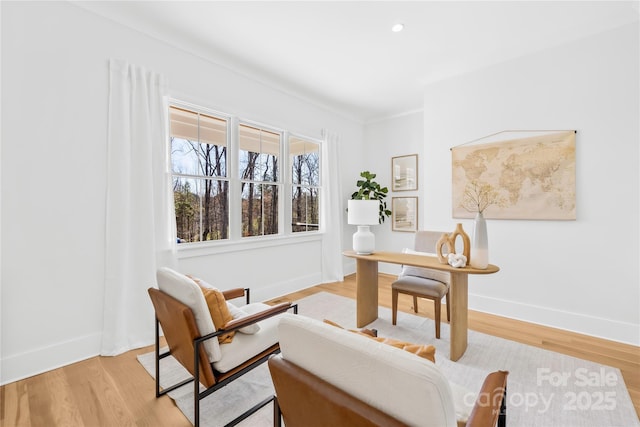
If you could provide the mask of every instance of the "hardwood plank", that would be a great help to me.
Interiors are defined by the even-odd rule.
[[[0,388],[0,407],[2,410],[0,421],[0,426],[5,426],[26,427],[31,425],[29,401],[29,394],[26,381],[18,381]]]
[[[66,367],[65,370],[71,389],[80,408],[80,413],[86,425],[96,423],[100,425],[134,426],[133,415],[128,409],[127,405],[118,391],[118,386],[111,379],[103,367],[99,358],[92,358]]]
[[[140,426],[158,426],[162,425],[173,426],[190,426],[191,424],[168,396],[155,397],[155,383],[153,378],[144,370],[136,359],[137,355],[153,351],[153,345],[145,348],[132,351],[116,357],[100,357],[100,362],[103,368],[117,386],[119,394],[126,404],[128,409],[133,415],[133,422]]]
[[[32,426],[43,426],[47,425],[62,426],[72,426],[83,425],[83,422],[78,405],[70,389],[70,386],[64,373],[63,368],[60,368],[32,377],[26,380],[28,391],[29,399],[30,421]]]

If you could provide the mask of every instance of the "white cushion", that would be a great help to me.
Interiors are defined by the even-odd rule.
[[[220,372],[226,372],[234,368],[275,344],[278,342],[278,337],[277,326],[281,315],[277,315],[259,322],[259,330],[253,334],[235,334],[233,342],[219,346],[223,357],[213,363],[214,368]],[[260,303],[254,303],[243,307],[250,314],[270,308],[270,306]]]
[[[446,284],[450,284],[450,273],[443,271],[412,266],[403,265],[402,270],[399,276],[415,276],[438,281]],[[408,254],[437,257],[435,253],[421,252],[406,248],[404,248],[402,252]]]
[[[158,270],[156,275],[159,289],[186,305],[190,308],[193,313],[199,332],[202,336],[217,331],[214,324],[201,288],[193,280],[186,276],[169,268],[163,267]],[[218,341],[216,338],[205,341],[204,347],[210,362],[219,361],[222,355]]]
[[[477,394],[455,383],[449,382],[451,388],[457,421],[466,423],[473,409],[477,398]]]
[[[236,306],[229,302],[226,303],[232,316],[235,319],[241,318],[246,316],[263,310],[265,305],[258,303],[246,305],[241,308],[236,307]],[[259,323],[254,323],[238,330],[238,332],[251,335],[257,333],[260,329]]]
[[[438,367],[430,361],[399,349],[303,316],[283,314],[278,328],[280,345],[283,357],[368,404],[375,407],[409,425],[448,427],[457,427],[456,411],[449,383]]]

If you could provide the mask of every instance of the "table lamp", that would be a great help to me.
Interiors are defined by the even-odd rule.
[[[348,200],[348,224],[353,225],[357,225],[358,231],[353,234],[353,249],[358,254],[371,254],[375,247],[375,236],[370,230],[370,225],[375,225],[379,224],[379,208],[380,204],[378,200],[360,199],[362,200]]]

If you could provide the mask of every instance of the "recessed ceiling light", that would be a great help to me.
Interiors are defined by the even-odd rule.
[[[391,29],[394,32],[401,32],[404,28],[404,24],[400,23],[396,23],[398,24],[394,24]]]

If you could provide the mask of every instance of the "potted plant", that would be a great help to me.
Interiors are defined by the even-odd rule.
[[[368,200],[378,200],[379,204],[379,223],[381,224],[385,221],[385,217],[389,217],[392,213],[391,210],[387,209],[387,205],[385,199],[387,197],[388,189],[387,187],[381,187],[374,179],[377,175],[368,171],[364,171],[359,174],[363,179],[358,180],[357,183],[358,190],[351,195],[351,200],[359,200],[363,199]]]

